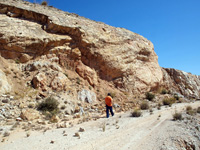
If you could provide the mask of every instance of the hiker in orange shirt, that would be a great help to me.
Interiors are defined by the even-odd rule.
[[[106,98],[105,97],[106,111],[106,117],[109,118],[109,111],[110,111],[112,116],[114,116],[114,113],[112,107],[112,101],[113,101],[110,93],[109,92]]]

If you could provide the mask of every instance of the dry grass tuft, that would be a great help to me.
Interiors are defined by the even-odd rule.
[[[174,98],[165,98],[167,99],[163,99],[163,105],[168,105],[171,106],[174,102],[175,104],[176,99]]]
[[[145,110],[149,109],[149,104],[146,102],[142,102],[140,106],[141,110]]]
[[[187,106],[186,108],[186,112],[187,114],[192,116],[196,114],[198,112],[190,106]]]
[[[131,114],[132,117],[140,117],[142,114],[141,110],[139,109],[135,109]]]
[[[177,113],[173,114],[173,119],[174,121],[178,120],[182,120],[183,118],[182,119],[182,114],[180,113],[175,112]]]

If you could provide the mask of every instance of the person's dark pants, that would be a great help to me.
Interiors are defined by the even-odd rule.
[[[108,119],[109,117],[109,110],[111,114],[113,116],[114,116],[114,112],[113,111],[112,106],[107,106],[106,104],[106,114]]]

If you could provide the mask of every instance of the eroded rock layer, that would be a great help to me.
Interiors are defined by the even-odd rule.
[[[91,86],[98,86],[99,82],[98,80],[104,80],[112,83],[115,87],[132,93],[137,92],[143,92],[150,89],[152,87],[157,87],[162,81],[162,72],[157,61],[157,56],[154,51],[153,44],[142,36],[122,28],[116,28],[99,22],[91,21],[91,20],[50,7],[44,6],[23,1],[5,0],[0,2],[0,24],[1,28],[0,35],[0,52],[3,57],[18,60],[24,63],[46,54],[52,53],[56,54],[60,66],[62,67],[74,69],[80,76],[82,78],[88,81]]]

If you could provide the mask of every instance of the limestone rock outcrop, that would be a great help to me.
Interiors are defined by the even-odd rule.
[[[90,85],[94,86],[97,85],[98,81],[97,75],[96,72],[89,67],[84,65],[83,63],[79,63],[77,66],[76,71],[82,78],[88,81]]]
[[[162,71],[163,69],[164,84],[168,89],[172,89],[173,92],[176,92],[181,94],[186,97],[190,99],[199,99],[200,97],[200,76],[189,73],[175,69],[171,68],[163,68]]]
[[[31,3],[23,1],[5,0],[0,1],[0,20],[1,24],[0,39],[0,52],[3,57],[11,59],[16,59],[24,63],[43,55],[54,53],[59,59],[58,61],[61,66],[67,68],[74,70],[93,87],[98,84],[98,79],[107,81],[113,84],[118,89],[132,93],[139,92],[143,92],[149,90],[153,87],[157,87],[162,81],[162,72],[157,60],[157,55],[155,54],[153,44],[142,36],[122,28],[117,28],[98,22],[92,21],[83,17],[58,10],[54,8]]]
[[[46,91],[48,87],[51,87],[51,89],[56,91],[60,91],[64,90],[65,92],[66,87],[69,82],[69,80],[64,74],[60,72],[53,71],[49,70],[51,71],[42,72],[38,72],[38,74],[33,78],[32,83],[34,88],[39,88],[43,90],[44,91]]]

